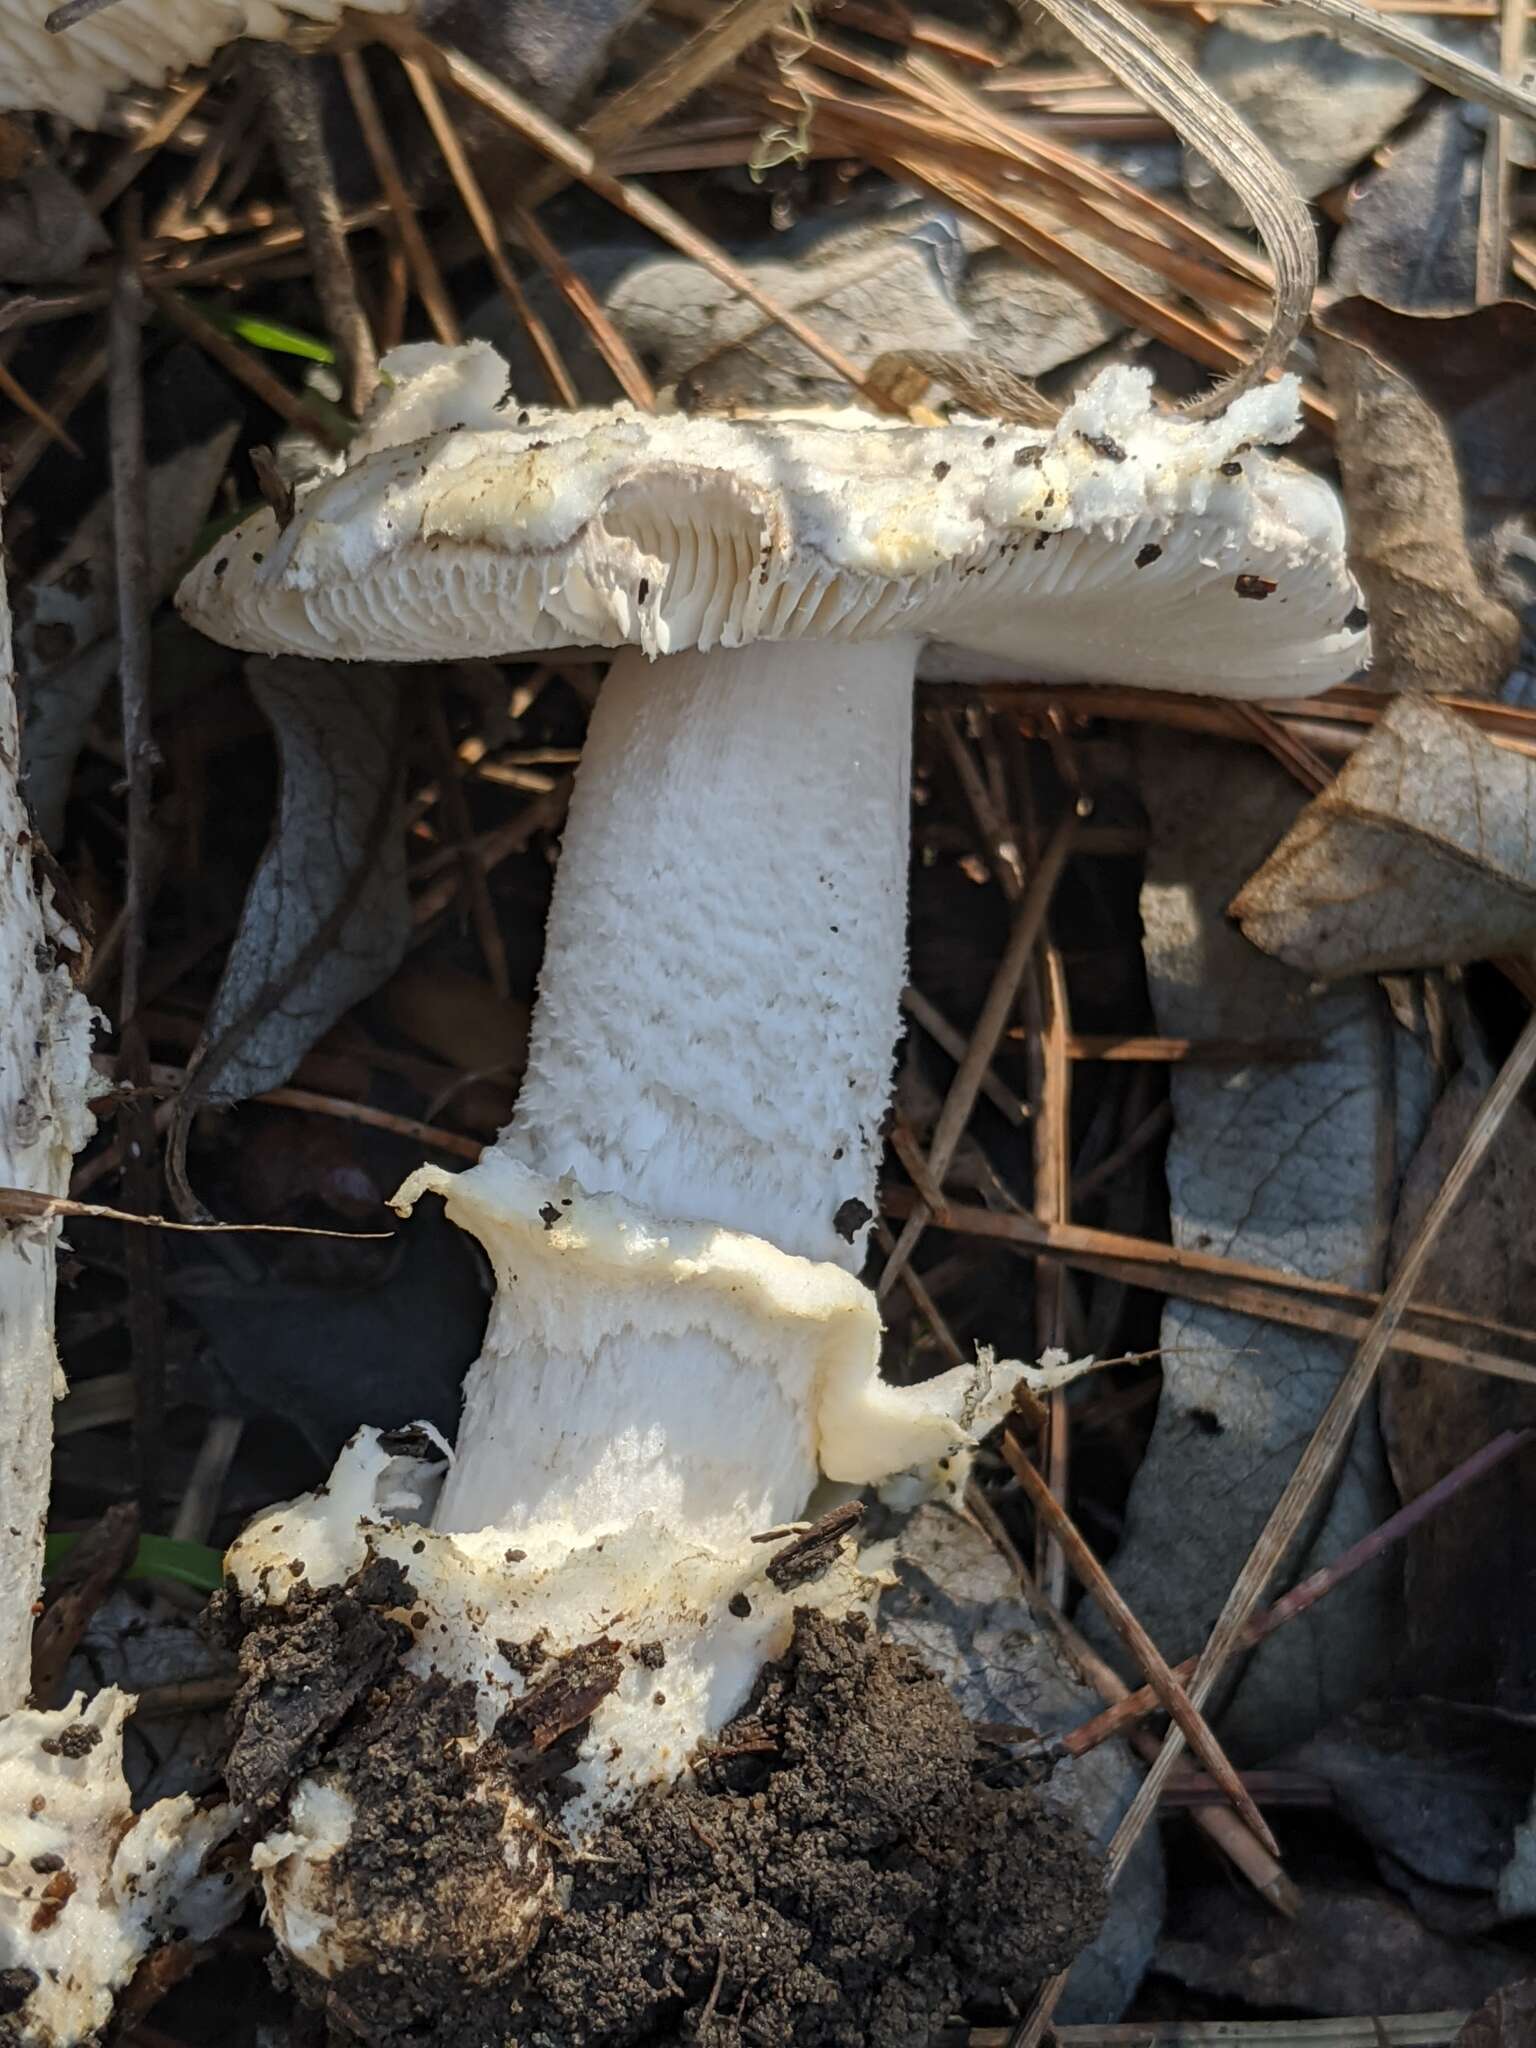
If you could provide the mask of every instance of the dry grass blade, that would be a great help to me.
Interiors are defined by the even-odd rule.
[[[734,0],[713,12],[693,36],[660,59],[649,71],[612,97],[575,131],[576,138],[601,158],[647,130],[729,66],[788,14],[797,0]],[[541,205],[568,183],[572,175],[565,167],[549,166],[531,181],[522,203],[531,210]]]
[[[1536,122],[1536,93],[1420,32],[1383,17],[1367,0],[1296,0],[1299,7],[1329,34],[1344,42],[1362,44],[1397,59],[1446,92],[1524,122]]]
[[[418,220],[361,54],[353,49],[341,52],[340,61],[344,81],[382,192],[389,205],[395,229],[406,256],[415,288],[438,340],[448,346],[458,345],[462,338],[458,318],[440,270]]]
[[[1101,64],[1162,114],[1184,141],[1196,148],[1242,201],[1269,254],[1275,273],[1275,302],[1271,328],[1254,357],[1229,384],[1200,399],[1190,410],[1199,418],[1220,410],[1230,399],[1283,367],[1309,313],[1318,278],[1316,240],[1308,211],[1288,173],[1199,76],[1161,42],[1118,0],[1043,0],[1049,12],[1083,42]]]
[[[1067,1513],[1010,1432],[1004,1432],[1002,1448],[1007,1463],[1066,1554],[1074,1572],[1147,1673],[1156,1696],[1181,1729],[1231,1803],[1270,1852],[1278,1856],[1279,1847],[1252,1798],[1206,1722],[1192,1704],[1178,1678],[1122,1597]]]
[[[460,52],[435,45],[408,24],[392,18],[380,18],[379,33],[399,51],[402,60],[424,74],[428,62],[460,92],[559,163],[599,195],[701,265],[762,310],[855,389],[865,393],[865,383],[858,367],[812,328],[765,293],[721,248],[648,190],[619,180],[601,169],[592,150]],[[878,405],[878,394],[868,394]]]
[[[1536,1017],[1530,1017],[1474,1119],[1458,1157],[1418,1227],[1358,1349],[1226,1601],[1187,1688],[1193,1705],[1203,1708],[1222,1679],[1265,1588],[1314,1505],[1348,1441],[1381,1362],[1392,1345],[1441,1231],[1536,1068]],[[1115,1834],[1108,1852],[1108,1876],[1112,1885],[1154,1815],[1165,1785],[1183,1750],[1182,1732],[1175,1724]],[[1067,1980],[1063,1972],[1042,1989],[1012,2035],[1010,2048],[1039,2048]]]
[[[556,402],[571,409],[580,405],[580,395],[549,330],[530,305],[506,253],[496,221],[445,106],[432,73],[412,48],[403,48],[397,53],[499,286],[537,354]]]

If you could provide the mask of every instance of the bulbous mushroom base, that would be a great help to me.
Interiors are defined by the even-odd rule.
[[[478,1741],[469,1690],[397,1671],[365,1689],[290,1802],[290,1835],[306,1837],[302,1856],[270,1837],[269,1896],[296,1989],[349,2037],[384,2048],[430,2039],[437,2048],[597,2048],[692,2041],[794,2043],[796,2048],[921,2048],[957,2013],[996,2018],[1093,1939],[1105,1910],[1098,1852],[1008,1767],[989,1760],[950,1693],[907,1651],[879,1640],[861,1615],[840,1619],[804,1609],[785,1655],[764,1669],[744,1710],[698,1753],[683,1781],[647,1788],[574,1846],[563,1837],[559,1744],[537,1756],[515,1722]],[[249,1686],[259,1678],[261,1624],[244,1649]],[[334,1616],[335,1636],[357,1646],[357,1614]],[[329,1923],[323,1942],[302,1946],[300,1920]]]

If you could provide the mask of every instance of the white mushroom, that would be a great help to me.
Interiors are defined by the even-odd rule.
[[[928,642],[1022,660],[1035,675],[1263,695],[1322,689],[1359,668],[1367,648],[1335,498],[1321,482],[1254,449],[1295,432],[1294,386],[1253,393],[1200,425],[1156,410],[1144,374],[1106,371],[1050,433],[980,422],[919,430],[854,413],[739,420],[517,410],[490,350],[400,350],[385,363],[394,381],[343,463],[300,487],[289,523],[265,510],[225,537],[186,580],[178,601],[191,622],[235,647],[357,659],[496,657],[573,644],[617,647],[584,750],[551,913],[528,1073],[513,1124],[468,1173],[421,1169],[398,1194],[400,1208],[435,1190],[489,1251],[498,1290],[452,1463],[404,1455],[366,1430],[344,1452],[326,1494],[280,1508],[245,1531],[228,1561],[244,1594],[272,1606],[385,1559],[405,1574],[398,1612],[417,1622],[407,1667],[474,1687],[482,1734],[531,1690],[517,1647],[654,1646],[666,1679],[626,1654],[590,1708],[563,1828],[578,1833],[639,1786],[681,1772],[693,1745],[735,1713],[807,1598],[846,1606],[861,1590],[851,1557],[809,1589],[775,1585],[755,1534],[801,1516],[820,1476],[862,1484],[952,1457],[995,1420],[1020,1369],[982,1363],[900,1391],[879,1379],[879,1313],[860,1281],[903,981],[912,679]],[[324,1977],[358,1963],[372,1940],[336,1880],[349,1828],[345,1777],[322,1767],[305,1780],[262,1856],[272,1914],[289,1951]],[[531,1941],[551,1877],[539,1812],[507,1818]]]
[[[171,74],[207,61],[220,46],[242,36],[281,40],[298,20],[328,24],[338,20],[344,4],[368,13],[400,12],[408,0],[115,0],[66,29],[52,34],[44,25],[58,0],[0,0],[0,111],[39,111],[61,115],[84,127],[97,126],[110,95],[132,84],[158,86]]]
[[[32,2048],[69,2048],[96,2039],[112,2017],[114,1999],[152,1948],[172,1937],[208,1941],[239,1912],[248,1888],[244,1872],[234,1857],[219,1855],[238,1818],[226,1804],[202,1811],[186,1793],[134,1814],[123,1770],[123,1726],[133,1702],[110,1687],[87,1702],[79,1693],[59,1711],[15,1710],[0,1721],[0,1991],[0,2038]]]

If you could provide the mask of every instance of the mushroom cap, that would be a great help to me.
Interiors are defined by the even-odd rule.
[[[1340,504],[1322,480],[1257,448],[1298,431],[1294,380],[1242,395],[1218,419],[1196,422],[1155,408],[1149,373],[1119,366],[1102,372],[1050,431],[978,420],[922,429],[855,411],[745,418],[641,415],[626,406],[566,413],[504,404],[505,366],[484,343],[453,350],[420,343],[384,359],[391,381],[342,460],[300,487],[286,527],[266,508],[223,537],[185,579],[177,601],[191,624],[238,649],[348,659],[502,658],[560,647],[637,645],[650,654],[804,638],[911,638],[939,645],[925,672],[943,672],[947,646],[1053,681],[1116,681],[1227,695],[1306,694],[1352,675],[1367,659],[1366,617],[1346,562]]]
[[[110,95],[132,84],[159,85],[168,75],[208,60],[219,47],[241,36],[280,40],[297,18],[333,25],[345,4],[367,12],[398,12],[408,0],[121,0],[63,32],[51,35],[43,25],[57,0],[0,0],[0,111],[40,111],[61,115],[85,127],[95,127]]]

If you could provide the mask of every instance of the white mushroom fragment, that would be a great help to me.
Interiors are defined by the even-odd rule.
[[[402,1209],[431,1189],[489,1251],[499,1289],[450,1466],[362,1433],[343,1453],[327,1493],[275,1510],[242,1535],[228,1562],[247,1599],[274,1608],[380,1569],[395,1575],[386,1607],[413,1630],[407,1669],[472,1689],[481,1739],[521,1716],[537,1749],[551,1660],[578,1659],[576,1791],[558,1825],[577,1835],[638,1787],[679,1774],[695,1744],[733,1716],[806,1600],[846,1606],[861,1594],[852,1557],[798,1587],[754,1535],[800,1517],[820,1476],[862,1484],[952,1457],[996,1419],[1020,1370],[982,1364],[900,1391],[880,1380],[875,1298],[860,1282],[903,979],[912,681],[927,642],[1025,661],[1036,675],[1260,695],[1321,689],[1359,668],[1367,646],[1332,493],[1254,446],[1295,431],[1295,389],[1256,391],[1200,425],[1158,412],[1141,373],[1107,371],[1049,433],[981,422],[920,430],[854,413],[744,420],[517,410],[489,350],[400,350],[385,363],[393,382],[342,464],[300,487],[287,525],[265,510],[222,539],[184,583],[179,602],[193,624],[237,648],[356,659],[496,657],[573,644],[619,647],[592,720],[565,835],[525,1082],[514,1123],[469,1173],[420,1170],[399,1193]],[[322,1766],[304,1777],[261,1855],[273,1917],[289,1952],[326,1977],[354,1968],[384,1933],[362,1928],[343,1879],[351,1815],[344,1772]],[[531,1942],[551,1883],[547,1812],[506,1794],[506,1866],[527,1912],[503,1920]]]
[[[158,86],[171,74],[207,61],[218,48],[242,36],[281,40],[298,22],[335,24],[345,4],[365,13],[401,12],[407,0],[117,0],[56,33],[44,27],[58,0],[0,0],[0,111],[37,111],[61,115],[86,128],[96,126],[111,95],[132,84]]]
[[[226,1804],[204,1810],[186,1793],[134,1814],[123,1770],[123,1727],[133,1702],[113,1687],[87,1701],[79,1694],[58,1711],[15,1710],[0,1721],[0,2036],[28,2048],[68,2048],[97,2039],[112,2017],[114,2000],[152,1949],[171,1938],[208,1941],[239,1913],[249,1886],[240,1861],[221,1850],[238,1818]]]

